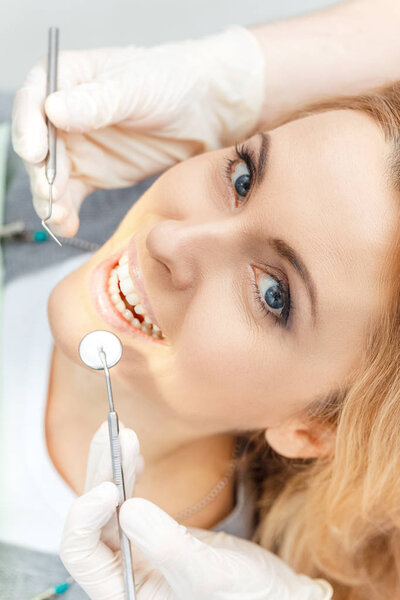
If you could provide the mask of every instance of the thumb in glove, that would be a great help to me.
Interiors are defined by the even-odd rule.
[[[131,540],[152,565],[162,573],[169,584],[176,598],[180,600],[203,600],[207,598],[211,600],[298,600],[330,600],[333,592],[329,583],[323,580],[313,580],[308,577],[294,573],[283,561],[270,552],[251,542],[222,533],[209,532],[204,538],[207,543],[197,538],[186,527],[180,525],[157,506],[146,500],[138,498],[132,498],[124,503],[120,510],[120,525]]]
[[[86,476],[85,489],[84,491],[87,492],[104,482],[113,482],[109,435],[108,430],[108,422],[104,421],[94,435],[92,439],[89,451]],[[140,454],[140,448],[138,439],[135,432],[131,428],[126,428],[121,421],[119,424],[119,435],[121,450],[122,469],[124,477],[126,496],[128,499],[133,493],[134,486],[136,479],[142,474],[144,467],[144,463],[143,458]],[[119,549],[119,544],[118,525],[115,511],[113,511],[108,522],[104,526],[101,535],[101,540],[113,550]]]

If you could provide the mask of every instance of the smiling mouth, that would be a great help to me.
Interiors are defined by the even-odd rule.
[[[108,283],[108,290],[111,301],[124,319],[133,326],[151,337],[158,339],[165,339],[164,335],[157,325],[152,323],[141,302],[129,273],[128,258],[128,251],[125,251],[121,256],[117,265],[110,272]]]

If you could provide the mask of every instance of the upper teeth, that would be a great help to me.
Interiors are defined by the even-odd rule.
[[[132,325],[155,338],[165,339],[165,337],[157,325],[153,324],[146,313],[144,308],[140,301],[139,297],[135,290],[134,285],[129,273],[128,256],[127,250],[122,255],[117,266],[111,272],[109,279],[109,294],[113,303],[117,309]],[[121,290],[128,303],[133,307],[132,311],[128,308],[122,300],[120,294]],[[133,308],[136,314],[145,316],[142,323],[134,316]]]

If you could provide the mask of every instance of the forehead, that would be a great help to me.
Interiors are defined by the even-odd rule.
[[[396,200],[386,174],[391,148],[386,142],[379,126],[368,116],[354,110],[336,110],[309,116],[286,124],[271,131],[271,146],[266,178],[266,193],[279,197],[279,220],[283,231],[302,255],[314,278],[320,296],[328,295],[324,304],[334,310],[351,311],[358,302],[358,310],[370,310],[372,305],[376,305],[376,293],[367,294],[381,270],[389,242],[392,238]],[[333,302],[332,295],[334,286],[345,298]]]

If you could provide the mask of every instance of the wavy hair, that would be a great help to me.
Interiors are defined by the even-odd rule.
[[[260,433],[251,443],[253,450],[250,468],[258,485],[259,507],[259,523],[255,540],[277,554],[296,571],[328,580],[334,586],[334,600],[394,600],[400,597],[400,226],[400,82],[371,91],[365,95],[347,96],[315,102],[285,118],[285,122],[328,110],[347,109],[360,111],[372,118],[380,127],[391,150],[386,175],[394,190],[398,192],[399,220],[394,239],[377,286],[377,293],[386,293],[387,306],[377,321],[371,322],[366,335],[360,366],[351,385],[311,404],[306,410],[306,417],[312,421],[326,424],[334,431],[335,447],[331,455],[315,459],[293,460],[280,457],[266,443],[264,435]]]

